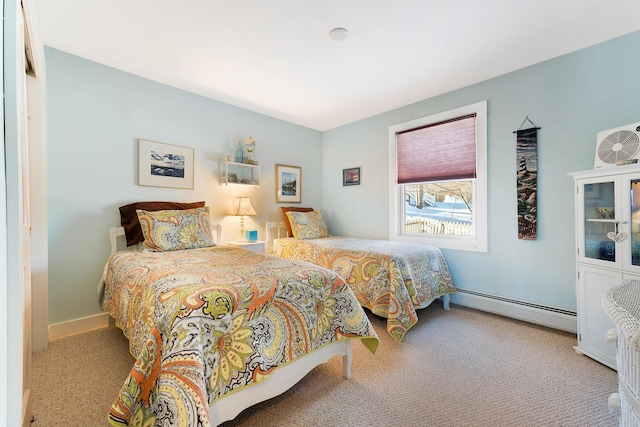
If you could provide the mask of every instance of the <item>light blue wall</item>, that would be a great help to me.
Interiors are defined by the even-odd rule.
[[[223,241],[234,240],[239,233],[239,219],[234,217],[224,218],[233,196],[248,195],[259,216],[247,218],[247,224],[254,222],[263,238],[263,222],[282,219],[275,201],[274,174],[276,163],[301,166],[303,182],[302,204],[318,206],[322,204],[322,133],[146,80],[51,48],[46,48],[48,129],[49,277],[49,325],[101,313],[97,300],[96,288],[109,253],[108,228],[120,222],[118,207],[135,201],[152,200],[192,201],[205,200],[211,208],[213,220],[223,221]],[[137,186],[137,138],[141,138],[195,148],[195,189],[189,190]],[[218,160],[221,152],[233,153],[238,141],[249,136],[256,138],[256,158],[261,162],[261,188],[230,186],[221,186],[218,181]]]
[[[359,121],[324,133],[323,138],[323,206],[331,233],[359,237],[388,238],[388,126],[484,100],[488,101],[488,209],[489,249],[488,254],[448,250],[444,251],[456,283],[459,287],[571,310],[575,310],[574,194],[569,172],[593,168],[595,140],[598,131],[640,121],[640,31],[632,34],[434,98]],[[517,240],[515,131],[527,115],[541,128],[538,135],[538,235],[535,241]],[[362,166],[362,182],[360,186],[342,187],[342,168]]]
[[[119,223],[118,206],[138,200],[208,201],[214,219],[223,221],[225,241],[234,239],[238,230],[237,220],[223,216],[233,196],[249,195],[259,215],[254,219],[261,233],[263,222],[282,218],[274,197],[274,163],[303,166],[302,206],[323,207],[331,233],[374,238],[388,238],[388,126],[487,99],[488,103],[489,231],[489,253],[470,253],[450,250],[444,251],[459,287],[575,310],[574,215],[572,183],[565,173],[592,168],[596,132],[640,120],[640,36],[639,32],[440,96],[321,133],[146,80],[47,47],[46,51],[48,119],[49,253],[49,324],[57,323],[99,313],[95,289],[108,254],[107,228]],[[517,240],[514,131],[527,115],[539,126],[538,240],[524,241]],[[195,190],[178,190],[137,186],[137,137],[196,148]],[[220,187],[217,177],[219,153],[233,151],[236,141],[252,135],[257,140],[257,155],[262,167],[262,186],[258,189]],[[342,168],[362,166],[362,186],[342,187]]]

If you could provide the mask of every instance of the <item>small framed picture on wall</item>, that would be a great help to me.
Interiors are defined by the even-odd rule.
[[[194,149],[175,145],[142,139],[139,139],[139,168],[138,185],[149,186],[188,189],[194,189]]]
[[[353,168],[343,169],[343,186],[360,185],[361,179],[361,167],[355,167]]]
[[[276,203],[301,203],[301,167],[278,164],[276,164]]]

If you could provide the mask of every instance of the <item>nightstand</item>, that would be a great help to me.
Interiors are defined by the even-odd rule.
[[[261,253],[265,253],[266,248],[265,247],[265,241],[252,241],[254,242],[246,241],[230,241],[226,244],[239,247],[252,251]]]

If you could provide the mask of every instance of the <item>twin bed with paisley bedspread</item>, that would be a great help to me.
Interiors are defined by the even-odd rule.
[[[115,251],[115,236],[126,232],[121,228],[112,230],[112,255],[104,269],[102,305],[129,340],[129,348],[136,362],[108,414],[111,425],[165,425],[210,426],[233,418],[243,409],[286,391],[314,367],[336,355],[343,356],[345,377],[350,377],[351,340],[359,340],[374,353],[378,343],[376,334],[351,289],[338,274],[322,267],[215,244],[212,229],[220,236],[220,226],[212,228],[206,207],[187,209],[144,210],[135,205],[144,237],[144,249]]]
[[[387,330],[396,341],[400,342],[408,331],[418,320],[416,309],[427,307],[437,298],[444,297],[444,308],[448,309],[449,295],[456,291],[448,266],[440,249],[433,246],[403,242],[330,236],[323,219],[321,211],[308,208],[282,207],[288,237],[274,239],[270,237],[274,228],[281,229],[281,225],[271,222],[266,224],[267,238],[274,254],[288,259],[310,262],[330,269],[342,276],[354,292],[360,304],[375,314],[387,319]]]

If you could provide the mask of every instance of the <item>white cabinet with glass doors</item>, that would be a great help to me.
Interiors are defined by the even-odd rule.
[[[615,339],[611,336],[609,341],[604,339],[608,332],[616,327],[602,307],[601,298],[606,291],[618,285],[625,279],[640,279],[640,168],[636,165],[605,168],[568,174],[575,180],[577,275],[577,297],[578,343],[575,350],[615,369],[616,365],[616,350]]]

